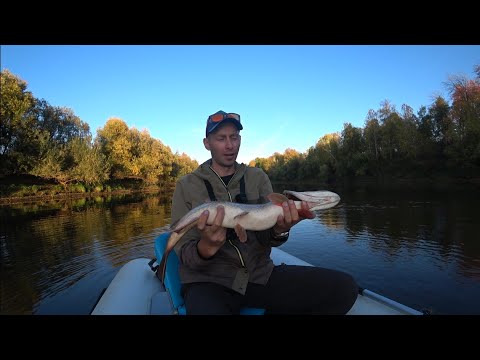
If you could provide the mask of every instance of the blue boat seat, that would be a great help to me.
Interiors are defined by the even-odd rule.
[[[164,282],[164,286],[169,293],[176,313],[180,315],[185,315],[186,311],[183,298],[181,295],[181,283],[178,270],[179,264],[179,259],[174,250],[172,250],[168,257]],[[156,238],[154,243],[155,255],[159,263],[162,258],[170,233],[162,233]],[[264,315],[265,309],[258,308],[243,307],[240,311],[240,315]]]

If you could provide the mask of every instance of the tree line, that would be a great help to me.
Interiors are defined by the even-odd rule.
[[[470,79],[463,75],[450,76],[444,84],[448,91],[450,102],[442,96],[437,96],[428,107],[422,105],[416,114],[410,106],[403,104],[400,111],[388,100],[382,101],[380,109],[368,111],[363,128],[355,127],[350,123],[345,123],[342,131],[324,135],[304,153],[288,148],[282,154],[278,152],[267,158],[255,158],[248,165],[259,167],[266,171],[272,180],[289,182],[311,180],[317,182],[327,182],[364,176],[425,177],[443,176],[464,177],[478,177],[480,173],[480,64],[474,67],[476,78]],[[88,124],[84,122],[68,108],[50,105],[46,100],[36,98],[27,89],[27,83],[7,70],[1,71],[0,128],[0,176],[27,174],[54,180],[65,187],[74,182],[93,186],[120,179],[136,179],[147,185],[161,185],[167,182],[173,182],[181,176],[193,171],[199,164],[184,153],[172,153],[171,149],[159,140],[151,137],[147,130],[140,131],[130,127],[120,118],[109,118],[104,127],[97,130],[97,136],[93,138]]]
[[[474,79],[470,79],[463,75],[451,75],[445,83],[451,102],[441,96],[437,96],[429,106],[421,106],[416,114],[410,106],[403,104],[399,112],[389,100],[382,101],[378,110],[369,109],[363,128],[355,127],[350,123],[345,123],[341,132],[324,135],[304,153],[289,148],[282,154],[277,152],[267,158],[256,158],[248,165],[260,167],[268,173],[272,180],[289,182],[310,180],[324,182],[330,182],[362,176],[381,177],[435,177],[439,176],[472,178],[480,176],[480,65],[475,65],[474,70],[476,75]]]
[[[179,177],[194,170],[198,166],[197,162],[184,153],[172,153],[171,149],[159,140],[151,137],[147,130],[140,131],[133,127],[129,128],[123,120],[118,118],[109,118],[104,127],[97,130],[97,135],[93,138],[88,124],[83,121],[68,108],[50,105],[46,100],[35,98],[31,92],[27,90],[27,82],[5,69],[1,71],[0,130],[0,176],[19,175],[32,175],[45,179],[54,180],[65,188],[70,184],[102,185],[111,180],[126,179],[135,179],[147,185],[161,185],[167,182],[173,182]]]

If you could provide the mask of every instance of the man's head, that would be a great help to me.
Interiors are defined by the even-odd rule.
[[[206,129],[206,137],[204,140],[204,147],[211,152],[213,164],[215,167],[228,168],[233,167],[237,158],[241,142],[241,137],[239,132],[243,127],[240,122],[240,115],[233,113],[227,113],[220,111],[208,117]]]

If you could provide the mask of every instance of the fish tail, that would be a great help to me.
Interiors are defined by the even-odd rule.
[[[167,263],[168,257],[174,246],[178,241],[179,238],[183,236],[183,232],[181,235],[173,231],[172,231],[168,239],[162,258],[159,265],[159,271],[158,276],[162,283],[163,285],[165,279]]]
[[[195,221],[182,228],[180,231],[171,231],[161,260],[159,264],[159,269],[157,273],[158,277],[161,281],[163,285],[164,283],[167,267],[167,260],[170,253],[174,247],[183,236],[187,232],[197,224],[196,219]]]
[[[192,227],[188,227],[193,223],[196,223],[199,218],[201,214],[201,213],[189,217],[189,222],[185,222],[184,218],[181,218],[176,221],[170,225],[170,231],[179,233],[180,232],[185,228],[191,229],[190,228]]]

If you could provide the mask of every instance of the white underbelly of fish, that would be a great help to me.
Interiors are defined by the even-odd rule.
[[[283,214],[283,209],[279,206],[273,206],[266,209],[262,209],[262,211],[254,211],[247,213],[249,214],[235,216],[237,215],[230,216],[226,214],[226,215],[222,224],[225,227],[230,228],[234,228],[236,224],[241,225],[244,229],[248,230],[259,231],[268,229],[274,226],[277,221],[279,215]]]

